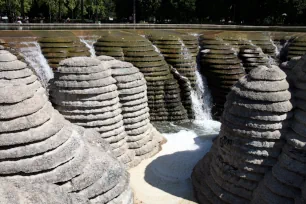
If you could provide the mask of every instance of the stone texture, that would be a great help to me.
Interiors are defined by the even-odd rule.
[[[75,37],[76,36],[72,36],[70,37],[43,37],[38,40],[39,44],[40,44],[43,55],[44,55],[48,62],[49,66],[55,70],[59,67],[59,62],[67,58],[82,56],[90,56],[90,54],[89,50],[84,44],[80,42],[79,38]]]
[[[284,148],[284,139],[288,129],[288,122],[292,115],[290,112],[293,107],[290,102],[291,98],[290,92],[287,91],[288,85],[285,81],[286,76],[276,65],[269,68],[262,66],[261,67],[250,70],[249,75],[242,78],[234,85],[232,90],[228,96],[224,112],[221,119],[222,124],[220,134],[215,140],[214,144],[211,150],[195,167],[192,174],[192,180],[197,199],[201,203],[248,203],[252,202],[257,203],[285,203],[269,195],[272,193],[262,188],[264,178],[269,177],[269,172],[277,165],[278,157]],[[273,187],[273,192],[283,190],[276,187],[278,181],[271,179],[266,182]],[[289,196],[296,192],[286,192]],[[258,188],[263,190],[258,193]],[[283,88],[278,84],[284,84]],[[255,202],[251,199],[256,198]]]
[[[188,119],[187,111],[184,106],[184,100],[181,96],[181,90],[177,80],[173,76],[170,71],[169,67],[163,56],[156,51],[149,40],[141,36],[121,31],[114,31],[102,36],[94,45],[97,56],[104,55],[111,56],[119,60],[123,60],[129,62],[134,66],[137,67],[144,76],[147,82],[148,92],[147,90],[148,101],[148,105],[150,109],[150,120],[155,121],[171,121]],[[173,107],[179,107],[179,110],[174,110]],[[128,72],[134,72],[131,68]],[[163,111],[159,110],[162,106]]]
[[[5,177],[6,180],[14,183],[5,185],[1,180],[6,189],[0,188],[0,201],[6,203],[18,203],[18,199],[24,199],[30,203],[41,203],[41,199],[48,203],[133,203],[131,195],[125,192],[130,192],[128,175],[122,163],[115,159],[108,143],[101,138],[99,133],[76,126],[67,121],[53,108],[46,98],[46,92],[38,81],[26,83],[22,82],[19,78],[15,78],[2,79],[0,83],[0,97],[2,100],[0,108],[5,111],[1,111],[0,126],[0,144],[1,148],[0,153],[0,177]],[[8,96],[6,90],[11,88],[15,89],[14,94],[22,96],[26,90],[31,93],[25,98],[21,97],[14,99]],[[44,182],[57,185],[48,187],[44,184],[37,184],[40,186],[32,186],[31,184]],[[14,69],[10,70],[1,71],[1,76],[10,74]],[[33,83],[38,84],[37,88],[29,89],[21,88],[28,87]],[[0,58],[8,53],[0,53]],[[102,199],[104,202],[97,202]],[[26,183],[24,184],[14,184],[17,183]],[[12,192],[8,194],[11,188]],[[25,66],[23,69],[28,70]],[[36,98],[33,102],[32,98]],[[20,111],[16,110],[20,107]],[[16,196],[13,196],[15,191]]]
[[[138,164],[141,160],[151,157],[159,151],[160,145],[163,139],[161,135],[151,124],[149,118],[149,110],[148,105],[146,81],[142,73],[136,68],[132,64],[113,59],[112,61],[105,56],[100,56],[99,59],[104,63],[109,63],[112,70],[112,77],[116,80],[116,84],[118,88],[120,102],[125,130],[128,136],[127,139],[128,148],[134,152],[136,156],[129,164],[129,166],[134,166]],[[140,76],[135,79],[134,76]],[[139,90],[136,92],[132,91],[134,90]]]
[[[127,137],[123,124],[123,119],[120,101],[118,97],[120,93],[115,85],[116,81],[111,75],[111,68],[108,62],[103,63],[97,59],[86,57],[75,57],[66,59],[60,62],[60,66],[55,73],[55,77],[51,84],[50,94],[51,100],[55,105],[55,106],[65,118],[75,124],[88,128],[92,128],[99,132],[101,137],[110,142],[110,145],[116,153],[118,159],[129,166],[128,163],[134,160],[135,153],[128,150],[126,141]],[[91,75],[93,69],[100,71],[95,73],[95,77],[99,76],[101,77],[93,80],[86,75]],[[90,89],[100,89],[94,92],[90,93]],[[126,157],[131,160],[127,162]],[[64,91],[68,89],[69,93]],[[99,75],[96,73],[104,73]],[[63,89],[64,93],[61,92]]]
[[[282,149],[282,152],[279,157],[277,162],[269,173],[266,174],[264,179],[254,193],[252,203],[257,203],[262,200],[262,201],[272,203],[305,203],[305,186],[304,182],[306,178],[306,171],[305,166],[306,162],[305,157],[305,147],[306,141],[305,126],[306,122],[305,119],[306,113],[303,104],[305,104],[304,87],[306,87],[305,62],[305,55],[301,59],[294,63],[295,65],[292,70],[298,80],[292,81],[295,88],[295,98],[297,102],[294,112],[294,115],[291,121],[291,128],[285,136],[285,144]]]
[[[226,100],[226,96],[230,91],[231,86],[237,82],[239,78],[245,75],[245,71],[242,65],[242,61],[237,57],[238,51],[234,46],[228,42],[218,38],[214,36],[206,36],[204,35],[200,37],[200,43],[201,49],[199,59],[200,57],[200,61],[201,69],[202,74],[206,76],[209,88],[210,88],[213,99],[214,105],[212,109],[212,114],[215,119],[219,119],[224,109],[224,105]]]
[[[19,203],[36,204],[38,203],[53,204],[71,203],[78,204],[85,204],[90,203],[88,199],[82,197],[74,193],[70,194],[64,191],[54,184],[40,183],[14,182],[4,179],[0,179],[2,186],[0,189],[0,203],[21,204]]]

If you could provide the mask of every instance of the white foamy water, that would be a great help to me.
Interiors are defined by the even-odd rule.
[[[210,150],[212,143],[212,139],[218,134],[220,127],[220,122],[212,121],[207,120],[200,125],[188,124],[187,127],[173,124],[171,123],[164,125],[168,128],[172,128],[169,133],[163,133],[164,137],[167,139],[167,143],[162,146],[162,150],[155,156],[142,162],[139,166],[128,171],[131,173],[131,185],[135,193],[136,200],[136,204],[142,203],[149,204],[178,204],[185,203],[192,204],[196,203],[193,194],[192,184],[190,179],[192,171],[197,162]]]
[[[157,46],[153,44],[151,45],[153,46],[155,51],[160,54],[161,54],[161,52]]]
[[[275,49],[275,56],[277,56],[278,57],[280,53],[280,51],[276,44],[274,42],[272,38],[270,38],[270,41],[271,43]]]
[[[96,41],[98,40],[90,39],[90,40],[82,38],[83,37],[80,37],[80,41],[85,44],[86,47],[89,48],[90,54],[91,52],[91,57],[96,57],[94,46],[94,43],[98,42]]]
[[[53,78],[54,76],[53,72],[48,63],[46,59],[43,55],[39,43],[35,41],[31,41],[33,42],[22,42],[21,44],[25,45],[25,47],[20,48],[20,51],[23,55],[27,63],[33,68],[43,84],[46,87],[49,80]]]
[[[207,84],[203,82],[206,82],[206,78],[205,80],[197,69],[196,71],[196,78],[197,78],[195,90],[192,90],[191,93],[192,105],[193,111],[195,115],[195,119],[196,121],[207,120],[211,120],[212,118],[211,113],[212,101],[210,93]]]

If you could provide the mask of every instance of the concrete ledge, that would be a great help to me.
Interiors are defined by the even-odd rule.
[[[296,32],[306,32],[306,26],[256,26],[234,25],[226,25],[204,24],[71,24],[67,23],[67,24],[62,23],[54,24],[46,24],[37,23],[21,24],[23,25],[17,24],[12,24],[0,23],[0,30],[65,30],[82,29],[86,30],[87,29],[192,29],[215,30],[224,30],[247,31],[273,31]]]

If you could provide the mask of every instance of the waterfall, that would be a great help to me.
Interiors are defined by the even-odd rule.
[[[96,57],[94,46],[93,46],[95,42],[96,42],[98,41],[93,39],[91,40],[86,40],[82,37],[80,37],[80,41],[85,44],[86,47],[89,48],[90,54],[91,52],[91,57]]]
[[[32,42],[22,42],[21,44],[25,45],[25,47],[20,48],[20,51],[24,57],[25,61],[34,69],[40,80],[45,87],[47,86],[48,81],[54,77],[53,72],[48,63],[46,59],[42,53],[41,48],[38,42],[34,41]]]
[[[155,51],[161,55],[161,51],[159,49],[156,45],[152,44],[152,46],[153,46]]]
[[[196,78],[196,85],[195,89],[192,89],[191,92],[192,107],[195,117],[195,121],[207,120],[211,120],[212,119],[211,112],[212,102],[210,94],[208,90],[208,86],[206,85],[206,81],[202,76],[199,71],[199,67],[197,65],[196,68],[196,72],[195,70]],[[192,59],[192,57],[188,49],[182,40],[180,40],[181,45],[182,45],[181,49],[181,53],[185,60],[186,59]],[[196,63],[199,65],[199,62]]]
[[[192,90],[191,92],[192,106],[195,116],[195,120],[210,120],[212,119],[211,112],[212,103],[211,96],[208,90],[208,88],[205,82],[206,82],[206,79],[203,79],[202,76],[198,70],[196,70],[197,83],[196,86],[195,90]]]

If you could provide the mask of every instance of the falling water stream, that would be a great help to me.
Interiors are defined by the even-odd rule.
[[[96,44],[97,40],[92,39],[88,40],[89,39],[85,39],[82,37],[80,37],[80,41],[86,45],[86,46],[89,50],[91,54],[91,57],[96,57],[94,46],[93,46],[95,42]]]
[[[22,53],[24,57],[26,62],[34,69],[40,80],[45,87],[47,86],[48,81],[54,77],[53,72],[43,54],[42,53],[41,48],[38,42],[34,41],[30,42],[22,42],[21,44],[25,45],[23,46],[25,47],[20,48],[20,52]]]
[[[144,161],[137,167],[130,170],[131,178],[131,185],[134,190],[137,204],[140,203],[152,204],[161,203],[173,204],[184,203],[196,203],[194,199],[190,177],[192,170],[195,165],[209,150],[212,144],[212,139],[217,136],[220,129],[220,123],[212,120],[210,112],[211,104],[210,94],[205,82],[197,68],[196,73],[197,84],[191,94],[192,100],[192,106],[195,113],[195,120],[190,122],[162,122],[153,124],[163,135],[167,139],[167,143],[162,146],[162,151],[153,157]],[[189,59],[191,56],[189,51],[181,40],[182,48],[182,57]]]

